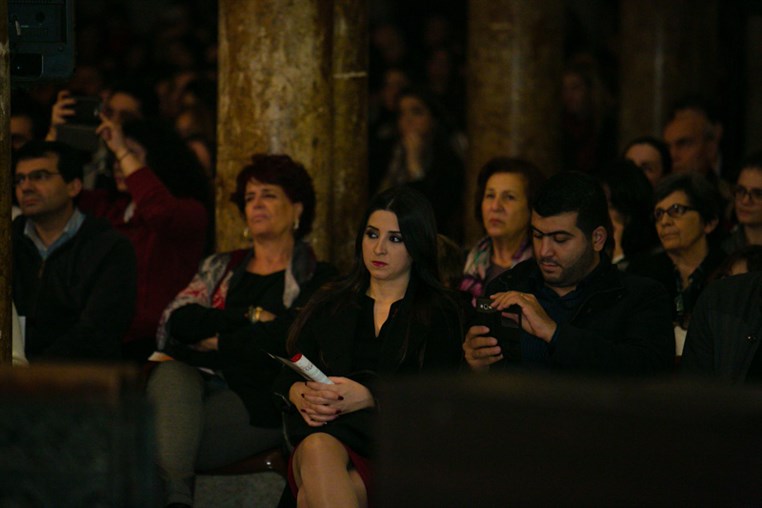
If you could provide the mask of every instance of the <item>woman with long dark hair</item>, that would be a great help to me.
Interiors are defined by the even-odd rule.
[[[303,354],[330,377],[332,384],[305,382],[289,370],[283,372],[274,387],[294,410],[286,415],[286,427],[291,442],[297,444],[289,465],[289,483],[299,502],[309,506],[367,506],[369,478],[368,468],[373,449],[371,426],[378,405],[375,390],[377,378],[394,375],[458,369],[461,359],[462,328],[458,305],[439,282],[436,228],[431,206],[419,192],[407,187],[396,187],[383,192],[372,200],[356,236],[354,267],[348,276],[317,293],[297,319],[290,333],[288,345],[290,352]]]

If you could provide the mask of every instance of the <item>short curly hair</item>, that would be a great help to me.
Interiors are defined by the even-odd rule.
[[[281,188],[292,203],[301,203],[303,208],[298,228],[293,235],[297,238],[303,238],[311,232],[315,214],[315,205],[316,199],[312,179],[302,164],[283,154],[254,154],[251,159],[251,163],[243,167],[236,179],[236,190],[231,195],[231,201],[236,204],[240,212],[244,214],[246,185],[250,180],[256,180],[262,183],[277,185]]]

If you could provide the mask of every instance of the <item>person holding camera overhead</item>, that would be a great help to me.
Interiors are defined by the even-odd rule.
[[[191,280],[204,254],[212,250],[211,222],[212,198],[207,178],[197,159],[170,125],[157,120],[145,120],[142,114],[124,114],[116,106],[130,103],[123,88],[116,88],[103,110],[112,114],[98,113],[93,126],[93,137],[100,138],[108,154],[106,158],[112,166],[113,184],[107,189],[83,190],[78,201],[79,208],[87,213],[108,219],[111,225],[130,240],[137,256],[137,303],[132,324],[123,339],[122,358],[143,364],[155,349],[157,330],[161,313],[174,296]],[[51,114],[51,127],[47,139],[60,139],[63,126],[82,123],[81,116],[83,98],[73,97],[65,90],[60,92]],[[145,109],[151,101],[131,101]],[[86,110],[91,117],[98,108],[93,106]]]
[[[80,208],[97,216],[107,217],[116,229],[129,238],[136,252],[138,267],[137,276],[138,287],[136,313],[123,345],[123,357],[140,363],[145,362],[155,348],[155,336],[161,314],[168,303],[191,280],[208,245],[207,236],[210,232],[211,197],[203,170],[187,147],[171,127],[153,121],[133,120],[121,125],[103,116],[97,131],[114,157],[113,173],[116,188],[112,190],[97,190],[84,192],[79,203]]]
[[[515,367],[616,375],[648,375],[668,370],[674,363],[674,345],[668,296],[664,288],[654,281],[621,272],[611,263],[606,252],[610,247],[612,227],[603,190],[593,177],[578,172],[564,172],[554,175],[541,189],[533,205],[531,227],[535,258],[527,260],[501,275],[487,286],[486,294],[491,296],[492,308],[502,312],[510,309],[520,325],[519,329],[497,324],[490,327],[478,325],[469,327],[463,346],[466,361],[473,371]],[[509,347],[518,342],[520,347]]]

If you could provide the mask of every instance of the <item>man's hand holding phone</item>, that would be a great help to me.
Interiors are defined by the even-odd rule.
[[[518,291],[507,291],[509,292],[497,293],[490,296],[492,301],[491,306],[500,311],[506,311],[516,307],[520,308],[520,313],[521,319],[519,323],[520,327],[528,333],[537,337],[546,342],[550,342],[557,328],[557,323],[550,318],[533,294],[517,292]]]
[[[470,326],[463,343],[464,356],[471,369],[475,371],[488,371],[490,365],[503,359],[503,355],[496,338],[488,335],[490,331],[489,327],[480,325]]]
[[[476,299],[476,316],[463,344],[465,358],[471,368],[476,371],[488,370],[489,365],[507,358],[515,361],[520,354],[520,348],[518,344],[521,318],[521,309],[517,306],[509,307],[504,310],[493,305],[493,299],[486,297]]]

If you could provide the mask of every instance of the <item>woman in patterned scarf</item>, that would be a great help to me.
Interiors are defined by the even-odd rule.
[[[317,261],[304,237],[310,232],[315,212],[315,196],[311,179],[302,165],[285,155],[256,155],[238,175],[236,189],[232,197],[247,222],[244,236],[252,240],[251,248],[211,256],[205,260],[189,285],[177,295],[164,312],[158,332],[159,351],[151,359],[161,362],[153,371],[148,383],[148,395],[155,407],[159,468],[164,482],[167,505],[192,505],[194,471],[224,466],[277,445],[281,442],[280,415],[271,398],[271,385],[281,366],[268,353],[284,356],[287,332],[297,313],[314,291],[336,274],[331,266]]]
[[[478,176],[475,212],[477,220],[482,223],[487,234],[469,251],[464,270],[464,274],[459,289],[470,293],[475,298],[481,296],[488,282],[516,264],[532,256],[532,246],[529,230],[532,200],[544,181],[544,177],[537,167],[527,161],[515,158],[499,157],[491,160],[483,166]]]

